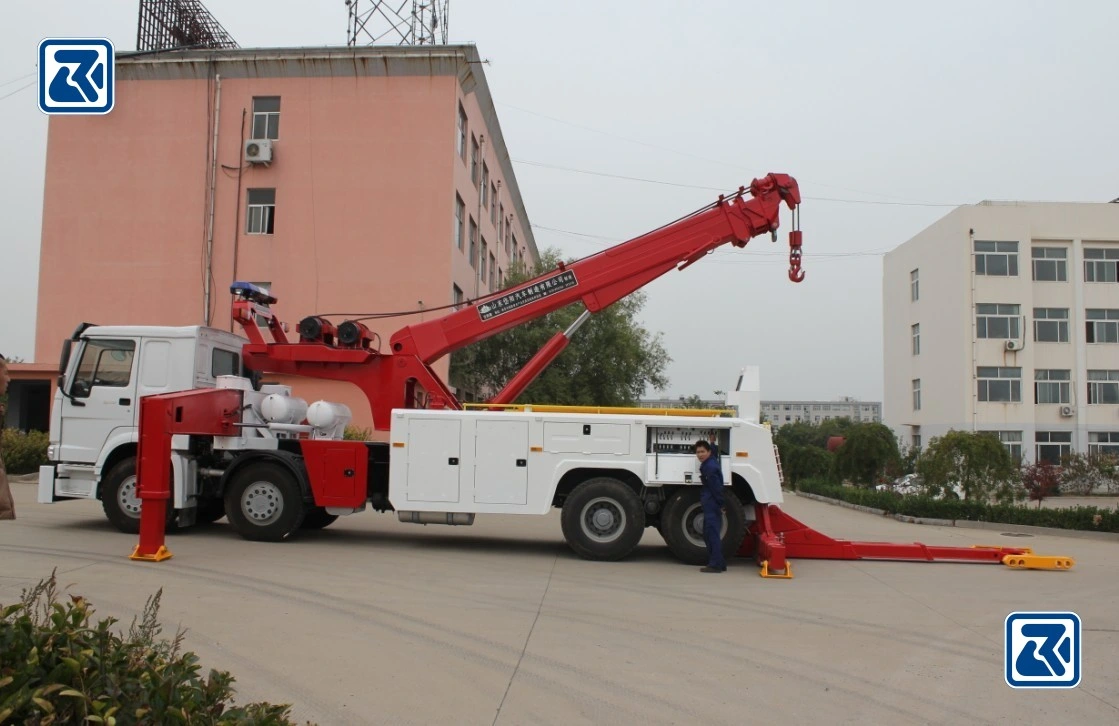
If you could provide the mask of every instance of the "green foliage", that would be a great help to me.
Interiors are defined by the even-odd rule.
[[[682,399],[681,404],[681,408],[690,409],[704,409],[706,406],[702,398],[695,394],[693,394]]]
[[[774,435],[775,442],[779,447],[794,446],[815,446],[826,450],[827,440],[833,436],[845,436],[850,429],[856,424],[847,417],[822,421],[818,423],[797,422],[780,425]]]
[[[952,430],[942,437],[934,437],[918,462],[917,471],[931,494],[948,491],[957,485],[962,488],[964,499],[986,502],[993,496],[1001,502],[1013,501],[1016,493],[1019,476],[1018,468],[1009,453],[995,434],[988,432],[972,432]]]
[[[647,388],[666,388],[668,381],[664,373],[670,359],[658,335],[651,335],[636,319],[645,302],[644,293],[636,292],[591,317],[574,336],[571,343],[519,397],[517,401],[569,405],[634,405]],[[453,385],[478,397],[497,393],[535,355],[554,334],[567,328],[584,310],[583,304],[574,304],[518,326],[452,354],[449,379]],[[510,273],[508,283],[510,287],[556,268],[560,258],[555,250],[547,250],[532,271],[514,268]]]
[[[93,723],[126,726],[132,724],[235,724],[268,726],[290,724],[289,707],[258,702],[237,708],[231,705],[234,678],[227,672],[212,670],[203,678],[196,654],[181,651],[184,635],[180,630],[172,640],[157,638],[161,631],[157,618],[162,589],[148,600],[138,623],[135,618],[125,636],[110,629],[117,622],[110,617],[91,624],[93,609],[84,598],[70,594],[68,602],[60,602],[55,573],[22,593],[21,602],[0,608],[0,723],[56,724]]]
[[[892,474],[900,468],[901,459],[896,440],[892,431],[887,427],[878,423],[861,423],[851,426],[845,436],[846,440],[835,452],[835,472],[840,478],[849,480],[865,486],[872,486],[885,480],[888,469]]]
[[[3,429],[0,433],[0,456],[3,460],[6,471],[10,474],[17,475],[37,472],[40,465],[48,464],[47,451],[50,436],[46,433],[37,431],[25,432],[14,429]]]
[[[818,447],[803,445],[792,445],[778,449],[781,460],[784,477],[787,482],[794,486],[802,480],[812,478],[826,478],[831,476],[834,459],[834,454]]]
[[[1062,457],[1060,472],[1060,492],[1064,494],[1087,495],[1104,487],[1110,494],[1119,491],[1119,457],[1094,453],[1088,454],[1075,453]]]
[[[1037,509],[1015,504],[992,504],[971,500],[936,500],[926,496],[904,496],[896,493],[841,486],[822,479],[809,479],[798,483],[797,490],[906,516],[934,519],[978,521],[1048,527],[1074,530],[1112,532],[1119,533],[1119,509],[1105,509],[1094,507],[1054,508]]]
[[[351,424],[345,427],[343,439],[351,441],[369,441],[372,435],[372,429],[359,427]]]

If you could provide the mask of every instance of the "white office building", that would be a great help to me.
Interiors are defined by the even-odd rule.
[[[956,209],[885,256],[883,287],[884,337],[884,420],[905,444],[921,446],[952,429],[995,431],[1013,455],[1029,461],[1058,460],[1063,453],[1100,451],[1119,454],[1119,203],[1046,203],[984,202]]]

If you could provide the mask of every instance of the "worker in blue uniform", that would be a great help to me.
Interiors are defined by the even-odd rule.
[[[708,564],[699,571],[706,573],[720,573],[726,571],[727,566],[722,547],[721,537],[722,515],[725,510],[724,485],[717,445],[701,439],[694,446],[697,458],[700,462],[700,475],[702,484],[700,494],[704,518],[704,537],[708,554]]]

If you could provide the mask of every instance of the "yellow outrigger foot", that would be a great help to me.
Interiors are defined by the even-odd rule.
[[[761,568],[759,575],[764,578],[779,579],[793,579],[793,574],[790,561],[786,560],[786,566],[784,574],[772,573],[769,570],[769,563],[767,559],[761,563]]]
[[[164,546],[160,546],[156,553],[152,554],[139,554],[140,547],[138,544],[130,556],[130,559],[140,561],[147,561],[158,562],[169,559],[174,555]]]
[[[1010,568],[1021,569],[1064,570],[1071,569],[1075,563],[1073,559],[1068,557],[1036,555],[1032,554],[1008,555],[1002,558],[1002,563]]]

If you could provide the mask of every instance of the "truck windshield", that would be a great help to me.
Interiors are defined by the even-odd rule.
[[[129,386],[135,349],[135,340],[89,340],[85,345],[71,387],[71,395],[77,398],[88,397],[94,386],[117,387]]]

